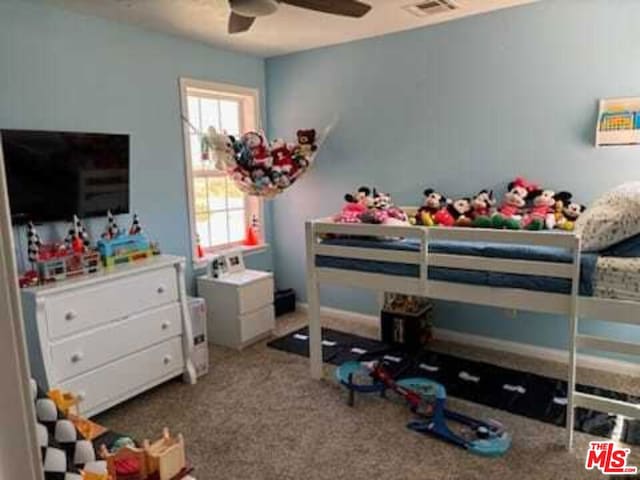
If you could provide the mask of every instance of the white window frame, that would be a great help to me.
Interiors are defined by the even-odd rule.
[[[188,117],[188,100],[189,92],[201,90],[201,96],[218,99],[241,100],[242,106],[240,113],[240,119],[241,129],[245,131],[260,130],[261,119],[260,112],[260,93],[258,89],[228,84],[181,77],[179,81],[179,91],[182,117],[180,122],[183,126],[183,140],[187,202],[192,258],[197,267],[207,262],[207,257],[230,250],[240,248],[247,253],[253,253],[263,251],[266,247],[264,232],[264,202],[258,197],[245,195],[245,211],[247,225],[251,220],[252,215],[256,214],[260,222],[259,237],[261,242],[255,247],[245,247],[242,241],[234,242],[214,247],[205,248],[205,258],[200,260],[197,256],[197,236],[193,169],[191,155],[190,139],[191,127],[184,119]],[[225,173],[211,172],[211,176],[223,176]]]

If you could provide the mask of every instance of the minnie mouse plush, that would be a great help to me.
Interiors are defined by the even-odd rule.
[[[368,209],[372,202],[371,196],[371,190],[365,186],[361,186],[355,194],[349,193],[345,194],[344,198],[346,203],[343,207],[340,213],[336,216],[335,221],[338,223],[362,223],[362,216],[367,213]]]
[[[508,190],[503,197],[503,201],[496,214],[491,217],[491,226],[494,228],[503,228],[517,230],[521,228],[521,222],[523,210],[526,204],[526,201],[531,192],[539,189],[536,185],[527,181],[520,176],[508,185]]]
[[[538,189],[530,192],[529,196],[531,199],[531,207],[529,211],[524,217],[522,221],[522,226],[529,230],[553,229],[555,225],[554,207],[558,196],[562,196],[565,192],[561,192],[557,194],[551,190],[546,190]]]
[[[433,217],[447,204],[447,199],[442,193],[438,192],[431,188],[429,188],[424,190],[424,200],[423,204],[416,213],[415,218],[415,222],[417,225],[434,226],[435,224]]]

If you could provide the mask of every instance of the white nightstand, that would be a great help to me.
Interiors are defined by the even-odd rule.
[[[208,342],[215,344],[240,349],[270,335],[275,327],[275,317],[273,305],[274,285],[272,273],[253,270],[244,271],[230,274],[217,279],[209,276],[202,276],[197,279],[198,295],[206,300],[207,310],[207,324]]]

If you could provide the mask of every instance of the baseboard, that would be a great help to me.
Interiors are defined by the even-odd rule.
[[[483,336],[446,329],[434,328],[434,335],[437,339],[496,351],[516,354],[532,358],[568,364],[568,352],[563,350]],[[640,364],[587,354],[578,354],[578,366],[606,372],[613,372],[634,377],[640,377]],[[354,321],[369,325],[379,326],[379,318],[374,315],[369,315],[325,306],[321,306],[321,314],[349,321]],[[308,305],[304,303],[298,303],[297,307],[299,311],[308,312]]]

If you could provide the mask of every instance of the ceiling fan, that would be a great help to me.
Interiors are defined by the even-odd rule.
[[[351,17],[359,18],[370,12],[371,6],[356,0],[228,0],[231,11],[228,24],[228,33],[233,34],[248,31],[251,27],[257,17],[266,16],[275,13],[280,3],[286,4],[319,12]]]

